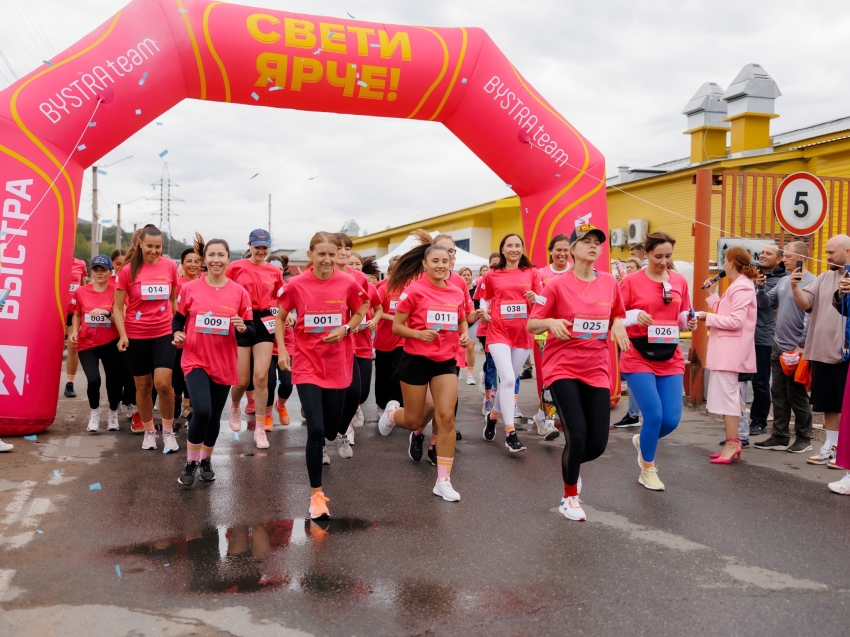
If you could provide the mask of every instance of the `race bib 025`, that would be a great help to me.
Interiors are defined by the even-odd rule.
[[[576,339],[597,340],[605,340],[608,332],[609,320],[607,316],[592,316],[576,315],[573,322],[572,331],[572,337]]]

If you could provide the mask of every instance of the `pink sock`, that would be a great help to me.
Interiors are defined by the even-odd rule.
[[[453,462],[453,458],[448,458],[437,456],[437,460],[438,480],[445,479],[449,479],[452,466]]]
[[[515,427],[513,424],[505,425],[506,437],[508,436],[515,431]]]
[[[214,447],[209,447],[202,444],[200,450],[200,460],[207,459],[211,457]]]
[[[394,415],[397,410],[392,410],[387,413],[388,420],[391,424],[395,425]]]
[[[420,429],[415,430],[415,434],[418,435],[424,435],[425,431],[425,427],[418,428]]]
[[[173,419],[163,419],[162,421],[163,433],[170,432],[172,432],[173,426]]]
[[[149,431],[154,431],[155,429],[153,420],[149,421],[151,422],[145,422],[143,423],[143,427],[146,432]]]
[[[194,444],[187,441],[187,462],[198,462],[200,458],[202,444]]]

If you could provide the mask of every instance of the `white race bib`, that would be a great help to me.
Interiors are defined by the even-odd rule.
[[[229,334],[231,321],[230,317],[226,316],[220,316],[209,314],[197,314],[195,320],[195,328],[198,333],[217,335],[225,336]]]
[[[305,313],[304,318],[304,327],[307,332],[317,333],[330,332],[343,325],[341,313]]]
[[[426,318],[426,329],[441,331],[458,331],[458,312],[451,312],[435,310],[428,310]]]
[[[268,333],[272,334],[275,332],[275,328],[276,320],[275,315],[270,316],[262,317],[262,321],[268,332]]]
[[[395,313],[397,309],[399,302],[399,300],[391,300],[389,304],[389,311],[393,313]]]
[[[84,316],[84,324],[90,328],[112,328],[112,319],[104,315],[92,315],[87,312]]]
[[[572,337],[576,339],[599,340],[605,340],[608,331],[609,321],[607,318],[598,317],[576,316],[573,322],[572,333]]]
[[[170,283],[140,283],[140,292],[142,300],[168,300],[170,296]]]
[[[274,308],[270,308],[270,309],[272,316],[276,317],[279,311],[279,307],[272,307]]]
[[[79,284],[73,283],[69,285],[69,290],[72,294],[80,287]]]
[[[507,304],[500,304],[500,310],[501,318],[505,320],[522,319],[527,318],[527,305],[524,303],[509,303]]]
[[[649,343],[671,344],[679,343],[679,328],[677,323],[659,321],[655,324],[647,327],[647,335]]]

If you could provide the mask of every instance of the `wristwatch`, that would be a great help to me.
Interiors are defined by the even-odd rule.
[[[345,336],[347,336],[349,335],[351,331],[351,327],[347,324],[344,325],[345,332]]]

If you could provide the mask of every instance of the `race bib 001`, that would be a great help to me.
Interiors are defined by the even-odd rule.
[[[142,300],[148,301],[153,300],[167,300],[170,296],[170,283],[140,283],[140,291]]]
[[[527,319],[527,305],[524,303],[509,303],[507,304],[500,304],[500,310],[501,318],[506,320],[521,319]]]
[[[572,337],[576,339],[597,340],[605,340],[608,331],[609,321],[607,317],[601,316],[588,316],[576,315],[573,322],[572,331]]]
[[[197,314],[195,320],[195,327],[197,333],[225,336],[229,334],[231,321],[230,317],[208,314]]]
[[[678,323],[667,321],[657,321],[655,324],[647,327],[647,337],[649,343],[672,344],[679,343],[679,330]]]
[[[428,310],[426,317],[426,328],[439,331],[458,331],[458,313],[434,310]]]
[[[84,324],[90,328],[112,328],[112,322],[110,318],[104,315],[92,315],[87,312],[84,316]]]
[[[305,313],[304,318],[304,327],[307,332],[316,333],[330,332],[337,328],[342,327],[342,313]]]

